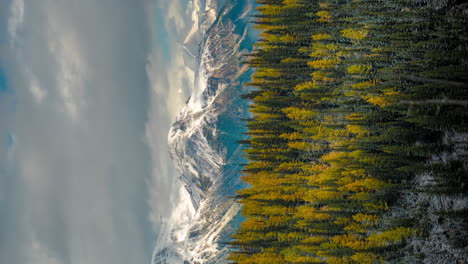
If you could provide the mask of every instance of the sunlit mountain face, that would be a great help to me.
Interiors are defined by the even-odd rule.
[[[205,2],[192,13],[194,24],[183,43],[186,53],[186,62],[194,71],[194,81],[190,96],[169,132],[169,149],[181,181],[179,201],[171,216],[165,220],[153,254],[153,264],[170,263],[228,263],[227,256],[230,250],[226,243],[243,219],[240,215],[240,205],[234,201],[235,191],[245,186],[240,179],[241,164],[245,162],[240,144],[236,141],[242,140],[245,130],[242,120],[249,117],[247,102],[239,97],[248,89],[242,85],[249,81],[252,70],[242,63],[244,59],[242,55],[250,52],[257,34],[246,24],[254,11],[253,1]]]

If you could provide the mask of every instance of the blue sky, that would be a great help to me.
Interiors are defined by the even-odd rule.
[[[0,92],[6,92],[7,90],[8,85],[7,84],[7,78],[4,71],[0,67]]]
[[[167,152],[167,131],[188,95],[193,73],[184,64],[180,39],[191,27],[185,1],[128,0],[0,0],[0,263],[30,264],[66,264],[70,263],[105,264],[149,263],[150,258],[161,219],[169,215],[172,207],[176,202],[177,177]]]

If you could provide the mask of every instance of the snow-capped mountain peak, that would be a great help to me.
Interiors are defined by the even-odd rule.
[[[241,53],[252,46],[247,37],[248,28],[246,20],[238,17],[252,11],[252,1],[207,1],[193,1],[194,10],[192,14],[193,26],[184,42],[185,48],[195,55],[195,81],[192,88],[192,94],[170,130],[168,137],[170,153],[181,181],[180,200],[171,217],[166,220],[158,239],[153,255],[153,264],[202,263],[225,263],[228,250],[224,243],[238,224],[240,206],[231,198],[242,183],[239,177],[239,167],[242,160],[240,146],[234,142],[241,139],[243,127],[239,119],[248,117],[247,106],[238,100],[243,88],[241,79],[249,75],[241,62]],[[229,118],[233,119],[229,122],[224,121]],[[198,49],[194,51],[196,45]]]

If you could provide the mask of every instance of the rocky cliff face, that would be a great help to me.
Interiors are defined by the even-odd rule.
[[[224,263],[228,252],[224,244],[240,221],[240,205],[234,202],[232,197],[242,184],[239,178],[240,163],[243,163],[240,146],[234,141],[242,139],[243,125],[240,120],[248,116],[246,104],[239,97],[244,88],[242,84],[251,75],[241,63],[241,54],[251,47],[252,40],[248,37],[247,14],[253,11],[251,1],[246,0],[221,3],[206,2],[205,13],[200,13],[199,25],[194,27],[185,42],[193,47],[193,42],[201,38],[196,58],[196,76],[192,94],[184,108],[178,116],[168,135],[170,151],[182,184],[180,191],[181,199],[171,218],[167,220],[158,240],[153,256],[153,264],[171,263]]]

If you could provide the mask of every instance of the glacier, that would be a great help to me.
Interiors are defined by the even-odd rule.
[[[243,219],[240,213],[241,206],[234,199],[235,191],[246,186],[239,178],[240,165],[246,161],[242,156],[241,146],[236,142],[244,137],[245,128],[241,120],[249,117],[247,102],[240,98],[240,94],[245,93],[247,88],[242,85],[249,81],[252,69],[241,63],[244,58],[240,55],[250,52],[257,35],[248,25],[249,15],[255,11],[253,0],[228,1],[224,0],[216,1],[212,0],[200,1],[195,0],[192,4],[192,16],[193,26],[183,42],[187,64],[191,66],[195,73],[195,79],[190,97],[169,132],[168,139],[170,153],[180,178],[179,201],[169,218],[164,221],[154,249],[152,260],[152,264],[205,263],[227,263],[228,248],[225,244]]]

